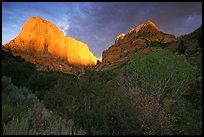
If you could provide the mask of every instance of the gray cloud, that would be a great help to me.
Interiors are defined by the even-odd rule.
[[[127,33],[131,29],[148,20],[152,20],[160,29],[162,31],[166,33],[170,33],[178,36],[182,34],[186,34],[191,32],[201,25],[202,21],[202,3],[165,3],[153,3],[131,2],[125,3],[121,2],[115,3],[116,2],[108,3],[104,3],[99,2],[95,3],[77,3],[77,9],[74,14],[69,14],[73,11],[67,9],[67,13],[69,16],[70,23],[70,27],[67,32],[69,36],[75,37],[80,40],[88,44],[91,50],[96,56],[101,57],[102,51],[106,49],[111,46],[111,44],[120,33]],[[73,3],[68,3],[68,6],[73,6]]]
[[[82,2],[38,3],[33,2],[29,3],[7,3],[3,2],[2,5],[3,20],[2,23],[4,27],[4,33],[9,31],[5,31],[5,27],[9,28],[14,21],[18,26],[22,26],[29,16],[30,17],[38,15],[45,19],[52,22],[58,26],[62,30],[66,32],[66,36],[70,36],[75,38],[89,45],[90,50],[98,57],[101,57],[102,51],[108,49],[115,40],[118,35],[122,33],[128,33],[128,31],[149,20],[153,21],[158,27],[162,32],[173,34],[177,36],[186,34],[190,33],[196,29],[201,25],[202,21],[202,3],[200,2],[158,2],[104,2]],[[20,28],[16,29],[16,33],[20,31]],[[11,28],[10,31],[14,31]]]

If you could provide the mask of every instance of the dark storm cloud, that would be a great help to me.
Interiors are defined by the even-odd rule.
[[[190,33],[196,29],[201,25],[202,21],[202,2],[179,2],[181,3],[175,2],[129,2],[80,2],[48,2],[50,3],[43,2],[37,3],[39,2],[8,2],[2,2],[2,35],[3,43],[7,42],[15,37],[20,31],[22,26],[26,21],[29,18],[37,15],[55,24],[64,32],[66,36],[70,36],[75,38],[87,44],[88,44],[89,48],[97,57],[101,57],[102,51],[108,49],[119,34],[123,33],[127,34],[128,31],[149,20],[153,21],[158,27],[162,32],[173,34],[177,36],[184,35]]]
[[[117,36],[121,33],[127,33],[131,29],[137,26],[142,23],[144,23],[148,20],[153,21],[160,29],[162,31],[166,33],[170,33],[178,36],[182,34],[186,34],[191,32],[201,25],[202,17],[202,4],[200,3],[153,3],[143,3],[133,2],[125,3],[121,2],[115,3],[78,3],[75,14],[71,14],[70,8],[67,12],[70,22],[70,26],[67,32],[68,36],[72,36],[75,37],[89,45],[92,52],[99,57],[101,56],[101,52],[111,46]],[[69,6],[71,5],[69,2]]]

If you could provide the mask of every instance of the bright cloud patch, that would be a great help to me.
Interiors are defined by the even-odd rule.
[[[67,25],[63,25],[59,27],[62,32],[63,32],[66,37],[67,35],[67,33],[66,33],[69,28],[69,25],[65,24]]]

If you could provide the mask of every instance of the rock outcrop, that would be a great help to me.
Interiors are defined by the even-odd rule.
[[[52,62],[52,58],[48,58],[51,57],[51,56],[56,59],[60,60],[69,64],[69,65],[80,66],[92,66],[96,65],[97,61],[97,59],[90,51],[87,45],[73,38],[69,37],[65,37],[62,31],[60,31],[56,25],[37,16],[31,18],[29,18],[25,24],[24,24],[20,33],[16,38],[10,41],[10,42],[3,45],[5,48],[11,50],[13,54],[22,56],[22,57],[31,62],[36,64],[40,64],[43,65],[43,61],[45,63]],[[41,61],[42,57],[45,60]]]
[[[102,58],[102,62],[101,66],[109,64],[117,64],[132,56],[134,54],[146,54],[151,51],[159,50],[160,49],[164,46],[176,40],[175,36],[170,34],[166,34],[160,31],[156,25],[152,22],[150,21],[145,22],[147,23],[142,24],[135,28],[134,28],[127,33],[129,34],[123,34],[123,33],[118,36],[113,44],[107,50],[103,51]]]
[[[187,35],[179,37],[176,42],[172,43],[169,48],[169,50],[176,54],[181,54],[185,55],[185,56],[190,63],[196,66],[202,70],[202,24],[200,27],[191,33]]]

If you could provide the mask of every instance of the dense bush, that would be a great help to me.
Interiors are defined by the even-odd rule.
[[[181,40],[178,46],[178,50],[177,48],[178,53],[183,54],[185,54],[187,48],[186,43],[185,45],[183,40]]]
[[[86,130],[87,134],[142,134],[141,128],[139,123],[137,119],[137,113],[131,104],[128,98],[123,95],[119,88],[118,89],[115,82],[111,80],[111,76],[109,72],[95,72],[89,71],[89,72],[77,78],[69,75],[58,78],[55,86],[45,93],[43,100],[42,98],[44,104],[50,109],[59,113],[59,115],[67,119],[73,119],[76,124],[77,128],[81,127]]]
[[[186,90],[187,85],[190,83],[195,79],[195,75],[198,70],[198,69],[189,64],[183,56],[176,56],[167,51],[158,51],[160,52],[155,52],[150,54],[146,56],[136,55],[134,59],[133,63],[128,66],[128,71],[125,75],[136,75],[137,78],[140,82],[140,88],[141,88],[146,92],[148,92],[153,95],[157,97],[158,100],[166,98],[173,99],[178,99],[183,95]]]
[[[3,115],[2,119],[3,123],[2,122],[3,128],[3,134],[24,134],[22,135],[31,134],[81,134],[85,134],[83,130],[75,128],[75,129],[71,128],[67,122],[69,121],[65,119],[61,119],[57,114],[54,114],[49,111],[45,108],[43,104],[41,104],[34,94],[31,93],[29,89],[23,88],[19,88],[12,84],[11,79],[3,75],[2,80],[2,94],[3,98],[2,103],[2,109]],[[55,129],[56,132],[53,133],[52,130],[48,130],[51,129]]]
[[[10,105],[3,103],[2,104],[2,111],[3,109],[2,114],[2,121],[3,123],[7,122],[11,119],[12,119],[13,114],[12,113],[12,107]]]
[[[197,69],[189,64],[183,56],[176,56],[167,51],[160,51],[143,56],[137,54],[132,62],[122,64],[111,70],[101,71],[97,72],[88,70],[85,74],[76,76],[55,72],[40,72],[33,70],[33,67],[23,62],[10,62],[3,64],[3,69],[2,74],[12,77],[2,77],[2,99],[3,130],[4,134],[41,134],[45,135],[74,134],[107,135],[124,134],[200,134],[201,130],[201,106],[200,97],[195,90],[199,91],[202,77],[196,78]],[[184,122],[186,118],[189,122]],[[14,85],[22,86],[20,88]],[[13,70],[17,68],[17,72]],[[11,79],[14,82],[13,86]]]
[[[42,90],[48,90],[55,85],[55,83],[57,79],[60,75],[58,75],[57,71],[56,73],[52,72],[36,72],[38,73],[33,73],[29,78],[25,85],[25,86],[33,91]]]
[[[152,42],[147,42],[146,45],[148,47],[159,47],[163,49],[168,48],[170,44],[171,43],[164,43],[156,41],[150,41]]]
[[[184,56],[177,56],[165,50],[152,53],[146,56],[136,55],[132,63],[128,65],[125,72],[123,76],[118,77],[118,83],[121,87],[126,95],[130,96],[134,105],[139,110],[139,118],[146,130],[145,131],[146,134],[200,134],[201,128],[200,122],[201,120],[201,116],[197,114],[202,111],[200,107],[188,107],[193,105],[191,103],[196,102],[198,106],[198,103],[201,98],[193,98],[196,99],[189,104],[191,105],[185,105],[188,101],[183,98],[188,96],[197,94],[195,91],[200,88],[195,87],[196,82],[199,86],[199,79],[197,80],[196,76],[198,69],[187,62]],[[183,119],[189,119],[190,125],[188,122],[184,123]],[[149,125],[152,121],[154,126]],[[183,104],[180,100],[184,100]],[[162,125],[159,121],[162,121]],[[191,127],[195,127],[190,130]],[[198,95],[195,96],[198,97]]]
[[[12,78],[13,83],[18,86],[24,86],[25,84],[28,80],[31,75],[31,74],[35,72],[35,66],[33,64],[26,62],[17,62],[13,61],[15,62],[3,63],[2,66],[2,75],[5,75]]]
[[[180,99],[174,107],[172,111],[172,113],[175,117],[176,115],[176,121],[174,127],[174,134],[181,135],[201,135],[202,133],[202,108],[196,109],[193,106],[190,102],[184,99]]]
[[[9,135],[26,135],[30,134],[29,131],[29,122],[27,118],[21,118],[20,120],[18,119],[12,119],[12,120],[11,122],[4,126],[4,134]]]
[[[83,134],[85,133],[81,128],[85,130],[87,134],[142,134],[142,132],[139,121],[137,119],[137,112],[127,97],[125,98],[113,79],[113,75],[111,71],[99,72],[89,71],[85,74],[80,76],[66,75],[62,73],[50,72],[36,72],[31,74],[25,85],[27,88],[31,89],[32,93],[25,88],[19,88],[11,84],[11,80],[5,77],[3,81],[4,93],[5,98],[4,101],[11,106],[15,115],[30,118],[31,131],[28,133],[35,134],[69,134],[70,131],[66,124],[56,125],[51,117],[49,112],[41,105],[35,95],[44,103],[46,108],[54,112],[65,121],[72,119],[74,123],[74,128],[72,132],[74,134]],[[4,121],[11,121],[14,115],[10,116],[8,114]],[[6,110],[5,113],[9,113],[11,109],[4,104]],[[20,109],[18,112],[16,108]],[[47,128],[48,126],[53,128]],[[16,92],[18,93],[16,97]]]

